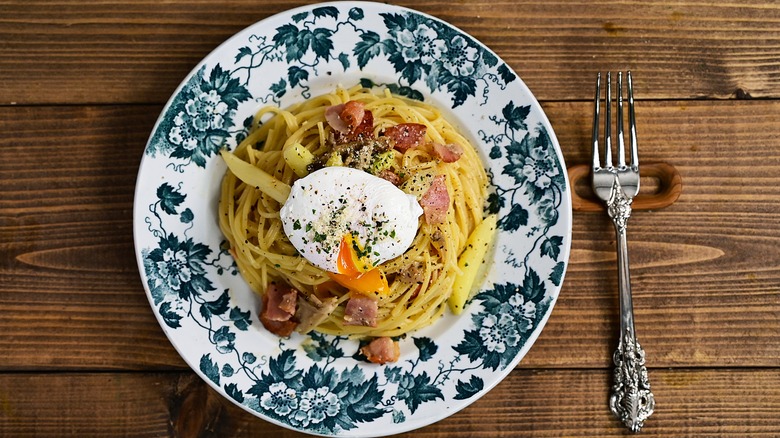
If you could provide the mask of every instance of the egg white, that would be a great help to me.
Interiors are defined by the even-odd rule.
[[[333,166],[315,171],[293,183],[290,195],[280,211],[284,231],[291,242],[301,255],[314,265],[329,272],[338,272],[337,260],[342,238],[351,232],[366,252],[366,257],[374,267],[401,254],[413,244],[419,224],[418,218],[424,213],[415,196],[407,194],[390,182],[358,169]]]

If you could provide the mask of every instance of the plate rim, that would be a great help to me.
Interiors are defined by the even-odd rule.
[[[558,211],[565,205],[569,208],[561,215],[565,220],[564,239],[561,251],[564,267],[559,284],[552,293],[549,308],[542,316],[509,366],[495,372],[497,378],[492,379],[476,396],[439,410],[436,415],[429,415],[424,418],[410,418],[399,424],[395,422],[393,430],[375,434],[353,433],[364,429],[360,428],[349,430],[344,436],[373,437],[407,432],[434,424],[466,408],[500,384],[522,360],[538,339],[550,317],[558,300],[570,262],[573,225],[571,202],[571,186],[560,144],[552,129],[552,124],[535,96],[514,69],[485,44],[460,28],[442,19],[424,12],[403,6],[371,1],[330,1],[305,5],[277,12],[248,25],[222,42],[201,59],[184,77],[162,108],[155,122],[142,154],[136,178],[133,201],[133,242],[137,265],[147,299],[163,333],[182,359],[195,374],[223,397],[259,419],[297,432],[321,436],[338,436],[342,435],[323,434],[295,427],[275,419],[240,403],[225,393],[223,388],[207,377],[199,368],[195,358],[185,353],[183,345],[173,339],[174,330],[167,326],[162,316],[157,310],[147,283],[147,276],[142,255],[142,239],[137,221],[143,216],[143,206],[137,202],[142,197],[140,180],[143,175],[145,161],[152,159],[146,155],[154,135],[176,98],[199,71],[233,43],[251,34],[257,27],[281,18],[322,7],[333,6],[345,11],[353,7],[380,8],[387,12],[403,12],[415,14],[443,24],[461,34],[469,37],[483,49],[492,54],[515,74],[517,82],[514,86],[520,86],[524,94],[538,110],[537,118],[551,131],[550,139],[559,165],[563,172],[565,192]],[[476,145],[482,161],[486,161],[486,151]],[[362,368],[367,364],[355,363]],[[461,317],[469,316],[464,313]]]

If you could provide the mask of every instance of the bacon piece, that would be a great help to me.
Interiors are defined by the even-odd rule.
[[[264,327],[270,332],[278,336],[283,337],[289,337],[295,329],[298,324],[294,320],[282,321],[274,321],[265,319],[261,314],[260,319]]]
[[[400,348],[399,344],[388,337],[381,337],[373,340],[368,344],[361,348],[360,352],[372,363],[383,364],[397,361],[400,356]]]
[[[345,121],[341,119],[340,114],[344,110],[345,104],[339,104],[328,107],[325,111],[325,117],[329,125],[336,131],[341,133],[345,133],[349,132],[349,126]]]
[[[361,125],[365,112],[365,103],[350,100],[344,104],[343,108],[339,115],[341,120],[345,122],[348,126],[350,131]]]
[[[376,327],[376,319],[378,312],[378,301],[370,297],[358,294],[353,294],[347,303],[345,308],[344,317],[345,324],[350,325],[355,325],[372,327]]]
[[[351,129],[350,133],[353,137],[352,141],[356,141],[360,137],[373,137],[373,133],[374,123],[373,113],[369,110],[365,110],[362,119],[361,123]]]
[[[451,163],[457,161],[461,157],[464,152],[463,148],[459,144],[453,143],[444,144],[433,142],[432,144],[434,155],[442,161],[446,163]]]
[[[271,283],[266,289],[264,296],[268,300],[264,305],[263,312],[268,319],[276,321],[287,321],[295,314],[297,297],[298,291],[291,287],[287,286],[281,286],[275,283]]]
[[[422,206],[426,221],[429,225],[437,225],[445,222],[448,208],[450,203],[450,199],[445,180],[445,175],[438,175],[434,177],[431,185],[420,200],[420,205]]]
[[[344,104],[332,105],[325,110],[325,118],[336,134],[335,138],[337,142],[353,141],[360,136],[372,131],[373,129],[373,116],[370,112],[365,110],[365,104],[358,101],[349,101]],[[339,138],[345,134],[348,138]]]
[[[384,129],[384,135],[390,138],[394,141],[394,148],[403,153],[409,149],[417,146],[421,143],[427,130],[427,126],[417,123],[403,123]]]
[[[261,322],[266,329],[275,334],[282,337],[286,337],[290,335],[298,323],[291,319],[295,311],[297,299],[297,290],[290,287],[281,287],[272,282],[263,294],[262,301],[262,310],[260,313],[260,318]]]
[[[291,289],[291,291],[282,295],[282,298],[278,306],[280,310],[284,311],[287,315],[294,315],[296,311],[297,301],[297,292],[295,289]]]
[[[377,176],[390,182],[395,186],[399,186],[402,182],[401,178],[393,171],[388,169],[383,169],[385,170],[380,171]]]
[[[373,115],[370,110],[366,110],[363,115],[361,123],[353,128],[352,128],[346,132],[336,132],[334,139],[335,143],[339,144],[355,142],[368,138],[373,138],[373,130],[374,126],[373,121]]]

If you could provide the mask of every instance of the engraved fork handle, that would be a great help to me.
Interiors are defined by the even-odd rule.
[[[615,367],[612,391],[609,403],[612,413],[633,432],[639,432],[647,418],[653,413],[655,404],[654,397],[650,389],[645,362],[645,354],[636,338],[634,323],[629,268],[626,226],[632,211],[631,204],[632,200],[625,195],[616,177],[607,206],[609,215],[616,229],[617,241],[618,280],[620,297],[620,308],[621,314],[619,343],[613,357]]]

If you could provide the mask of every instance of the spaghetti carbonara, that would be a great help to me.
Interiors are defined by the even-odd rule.
[[[229,168],[222,183],[218,219],[240,271],[253,290],[263,297],[262,323],[271,331],[284,336],[295,330],[302,332],[315,330],[326,334],[392,337],[426,326],[441,316],[448,304],[456,314],[460,312],[474,281],[474,266],[483,262],[484,251],[466,248],[489,243],[495,223],[483,217],[488,178],[474,147],[432,105],[357,86],[318,96],[284,110],[270,105],[259,110],[249,135],[231,152],[221,152]]]

